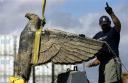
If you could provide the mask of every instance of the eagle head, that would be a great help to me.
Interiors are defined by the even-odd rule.
[[[31,13],[26,13],[25,17],[29,19],[30,20],[40,20],[39,16],[35,14]]]
[[[31,13],[26,13],[25,17],[28,18],[31,24],[34,25],[39,28],[41,25],[41,21],[42,21],[39,17],[38,15]]]

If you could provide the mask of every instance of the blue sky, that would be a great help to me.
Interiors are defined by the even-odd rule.
[[[127,30],[128,24],[128,4],[127,6],[128,0],[47,0],[46,10],[45,14],[47,23],[45,27],[46,28],[54,28],[59,29],[77,34],[82,33],[89,37],[91,37],[100,30],[100,28],[98,24],[98,20],[100,16],[104,15],[108,15],[105,11],[104,9],[106,1],[108,2],[113,9],[115,13],[119,18],[122,24],[121,36],[120,47],[120,56],[122,60],[122,61],[126,66],[128,68],[127,62],[128,63],[127,59],[128,51],[127,53],[128,43],[128,28]],[[35,13],[41,17],[41,1],[43,0],[0,0],[0,12],[1,10],[0,17],[0,34],[20,35],[20,33],[23,29],[28,21],[24,16],[27,12],[31,12]],[[98,71],[97,68],[93,68],[89,69],[87,67],[87,71],[89,75],[89,79],[91,79],[93,83],[96,83],[94,79],[97,78],[97,75],[96,76],[91,76],[91,74],[97,74],[97,71]]]
[[[57,6],[55,10],[57,10],[65,12],[73,13],[74,16],[80,16],[86,14],[84,13],[95,12],[99,12],[103,11],[103,10],[105,6],[106,1],[111,5],[114,6],[118,6],[122,4],[123,3],[128,2],[125,0],[115,0],[117,1],[113,0],[69,0],[70,1],[66,1],[61,5]]]

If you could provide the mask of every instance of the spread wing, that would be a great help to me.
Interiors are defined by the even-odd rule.
[[[83,38],[84,37],[79,37],[79,35],[68,33],[63,31],[55,30],[47,30],[49,29],[42,31],[41,40],[41,46],[40,50],[39,63],[43,63],[52,62],[58,64],[56,63],[63,64],[72,64],[79,63],[84,61],[88,61],[91,58],[95,56],[95,54],[99,52],[105,45],[105,43],[103,42],[98,41],[87,37]]]

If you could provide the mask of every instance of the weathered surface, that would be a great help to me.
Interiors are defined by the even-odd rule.
[[[101,50],[105,44],[104,42],[97,41],[93,39],[91,39],[87,37],[84,38],[80,37],[79,36],[79,35],[66,32],[58,30],[47,30],[49,29],[42,31],[41,40],[41,45],[39,59],[39,64],[50,62],[50,61],[54,63],[63,64],[75,64],[83,61],[87,61],[91,58],[94,57],[95,54],[99,52],[99,50]]]
[[[79,63],[83,61],[87,61],[91,58],[95,56],[98,52],[106,46],[107,45],[103,42],[98,41],[91,39],[87,37],[83,38],[84,37],[79,37],[79,35],[75,34],[73,34],[58,30],[51,30],[45,29],[47,30],[43,30],[41,35],[41,39],[39,56],[37,56],[39,59],[37,64],[33,64],[36,65],[44,64],[50,62],[61,64],[74,64]],[[25,28],[22,32],[20,38],[19,49],[18,54],[15,59],[15,73],[20,75],[21,76],[27,81],[29,80],[29,78],[31,70],[31,66],[33,65],[32,61],[33,55],[33,47],[35,36],[35,31],[41,27],[41,22],[40,18],[36,15],[35,14],[27,13],[26,16],[29,20],[29,21]]]
[[[16,59],[15,62],[14,69],[16,76],[17,74],[19,75],[23,75],[21,76],[27,80],[29,79],[29,77],[31,70],[31,64],[32,66],[31,62],[32,54],[34,39],[35,35],[34,37],[36,31],[40,26],[41,24],[40,19],[37,15],[33,14],[27,13],[25,17],[26,17],[30,20],[29,21],[24,29],[21,33],[20,38],[19,47],[18,54],[15,59]]]

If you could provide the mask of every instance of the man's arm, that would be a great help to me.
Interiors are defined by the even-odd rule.
[[[109,3],[106,3],[107,7],[105,7],[106,12],[109,14],[112,19],[113,22],[115,26],[115,28],[119,33],[121,29],[121,24],[118,18],[114,13],[112,9],[108,4]]]
[[[119,33],[121,29],[121,24],[119,20],[115,14],[114,15],[114,11],[112,14],[110,14],[111,17],[115,26],[115,28]]]
[[[96,58],[95,60],[87,65],[87,67],[92,67],[96,66],[100,64],[100,61]]]

